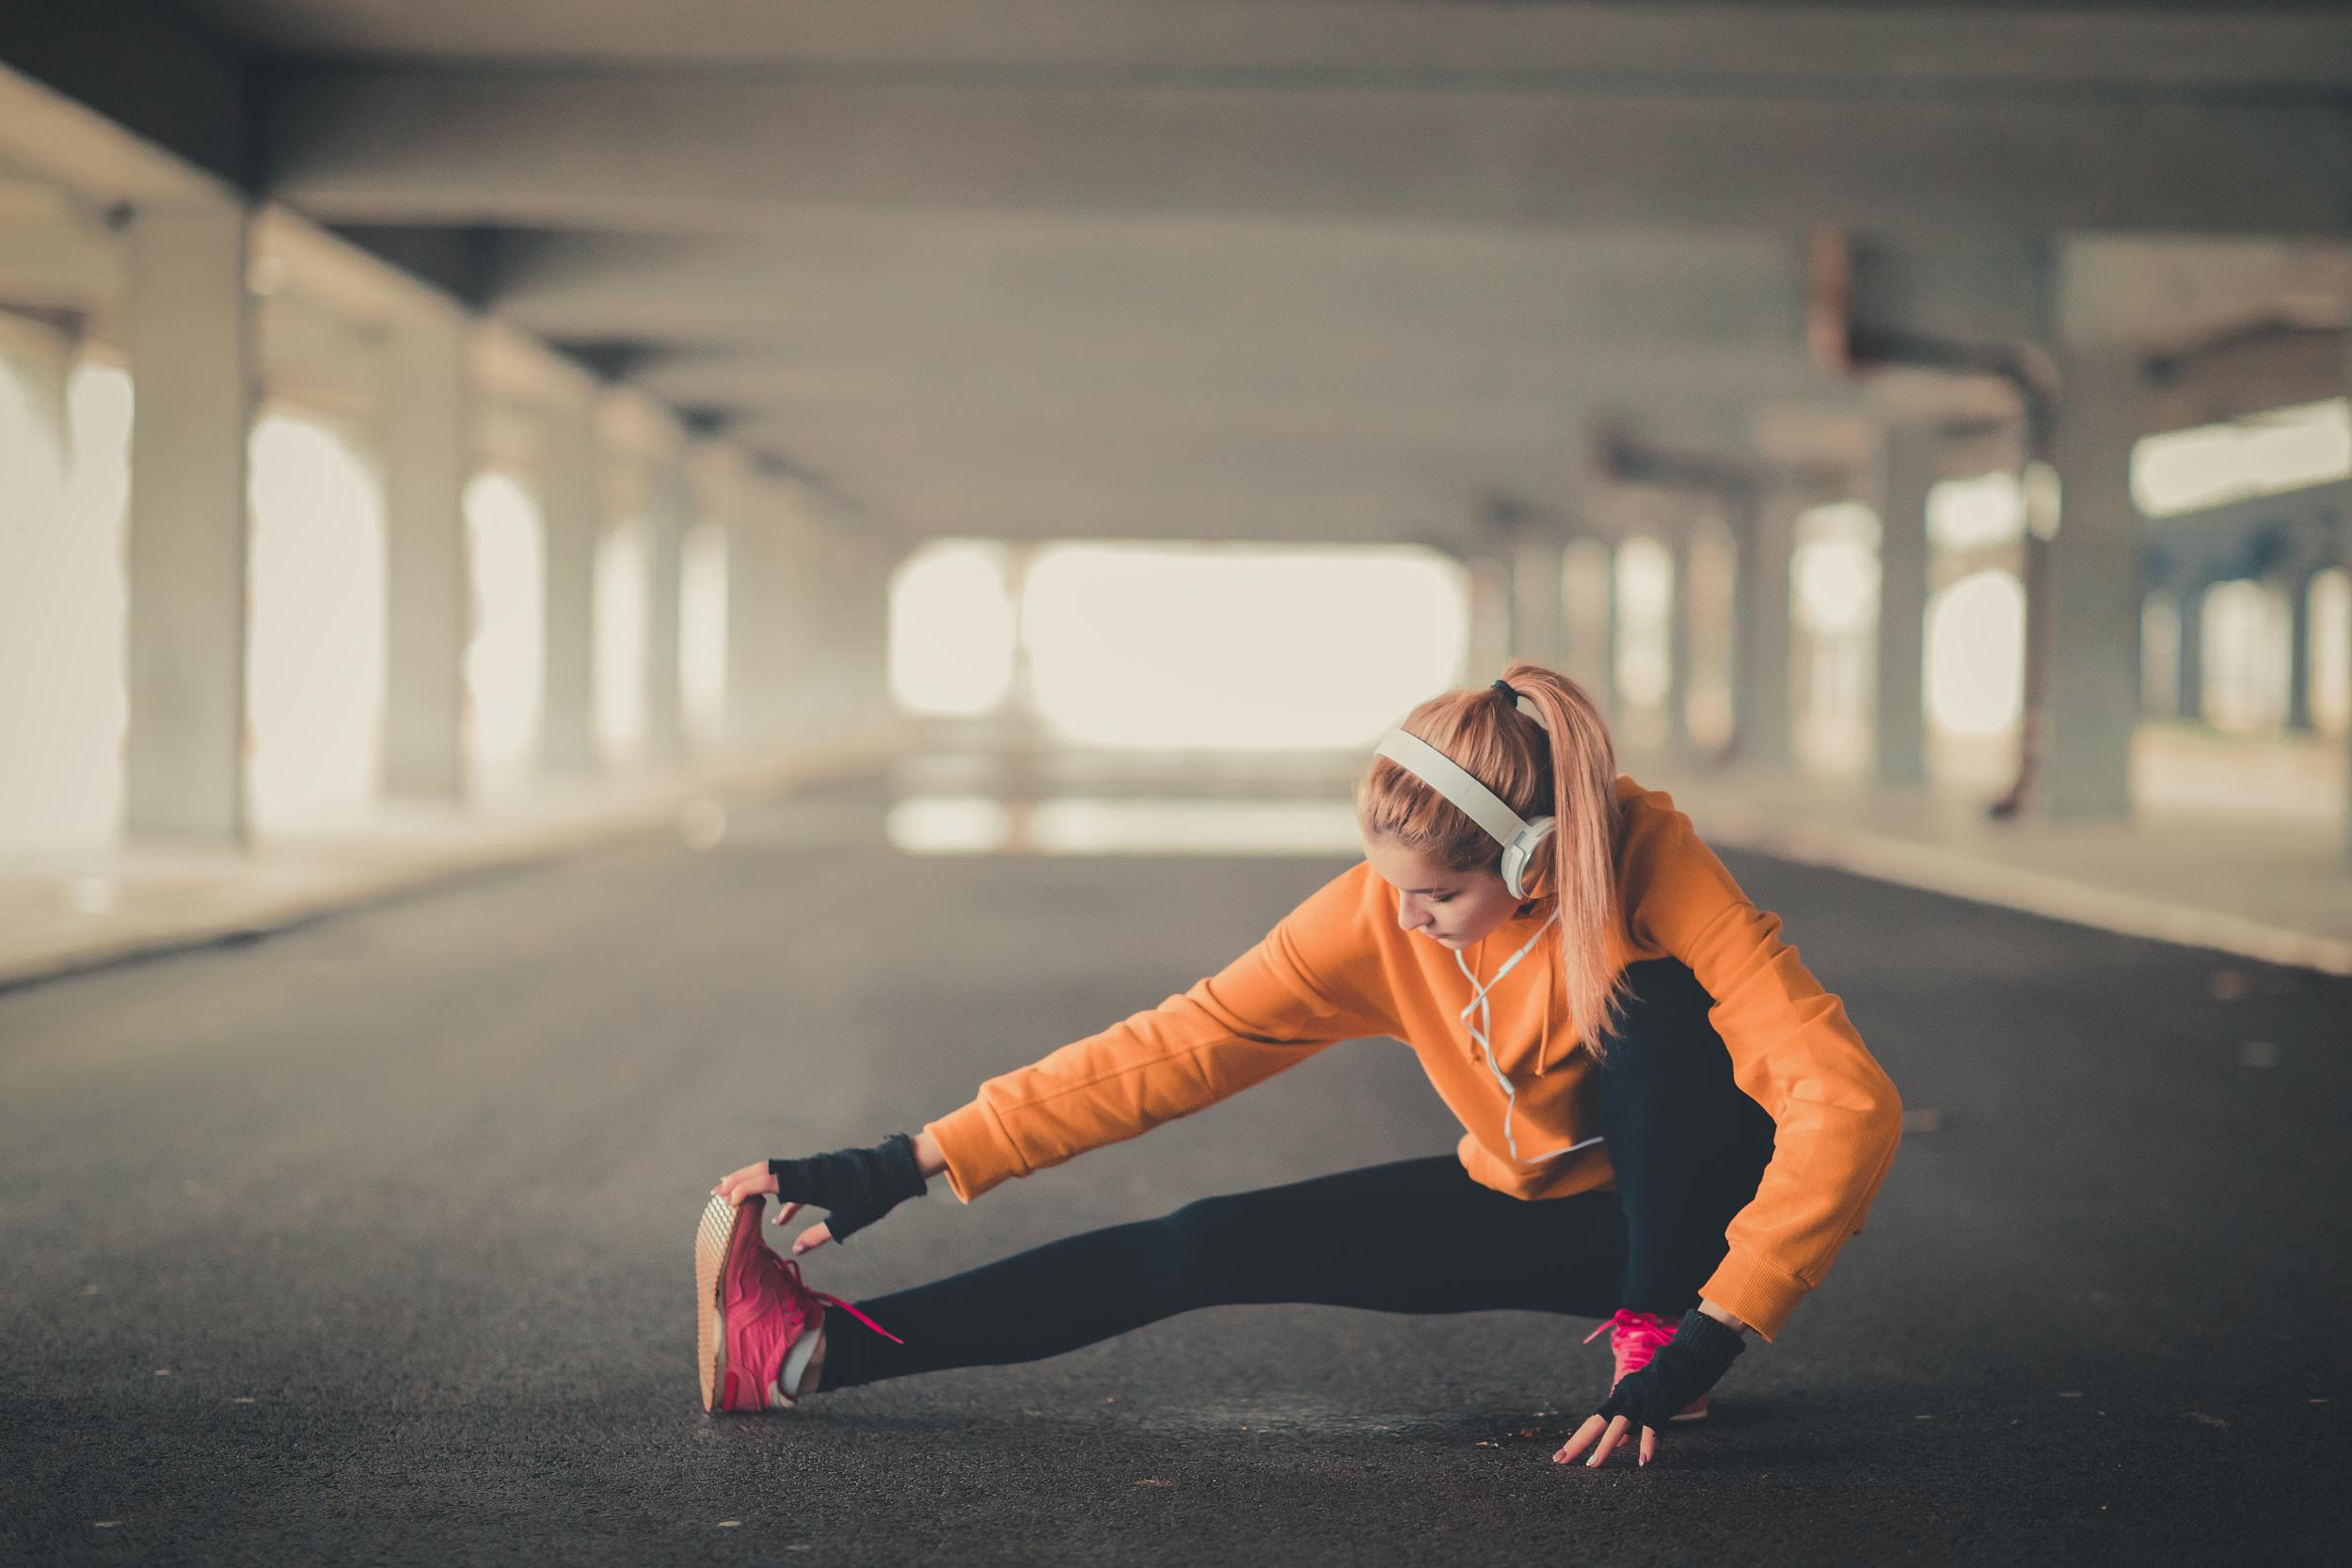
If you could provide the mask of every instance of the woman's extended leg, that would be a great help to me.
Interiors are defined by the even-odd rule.
[[[1427,1314],[1514,1307],[1605,1317],[1617,1303],[1626,1259],[1619,1196],[1606,1191],[1530,1203],[1473,1183],[1454,1156],[1433,1156],[1194,1202],[1163,1217],[1076,1235],[940,1281],[857,1304],[906,1343],[891,1344],[836,1308],[827,1309],[826,1356],[818,1386],[830,1389],[944,1368],[1024,1362],[1059,1354],[1181,1312],[1211,1305],[1290,1302]]]
[[[1630,990],[1620,1033],[1611,1038],[1602,1068],[1603,1126],[1623,1207],[1628,1256],[1619,1307],[1675,1320],[1698,1303],[1700,1288],[1728,1251],[1724,1232],[1729,1220],[1753,1197],[1773,1148],[1774,1125],[1769,1114],[1734,1084],[1728,1049],[1707,1017],[1713,1001],[1683,962],[1670,958],[1629,965]]]

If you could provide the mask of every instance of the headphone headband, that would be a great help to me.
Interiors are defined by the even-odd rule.
[[[1400,728],[1391,731],[1377,748],[1377,754],[1394,761],[1435,788],[1477,823],[1501,845],[1508,845],[1527,830],[1528,823],[1483,784],[1433,746]]]

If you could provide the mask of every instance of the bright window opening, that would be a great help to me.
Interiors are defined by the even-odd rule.
[[[1735,724],[1733,676],[1736,661],[1736,546],[1728,527],[1713,519],[1698,527],[1686,555],[1691,580],[1684,598],[1688,616],[1687,643],[1691,666],[1686,687],[1686,720],[1690,739],[1697,748],[1713,749],[1730,743]]]
[[[105,844],[115,833],[121,798],[120,741],[123,713],[122,605],[122,501],[128,423],[127,380],[117,372],[69,371],[65,341],[49,329],[0,315],[0,852],[82,848]]]
[[[2248,578],[2217,583],[2205,594],[2202,606],[2203,707],[2205,719],[2218,729],[2248,735],[2274,733],[2283,725],[2287,705],[2292,627],[2289,608],[2275,587]]]
[[[2022,539],[2026,528],[2023,497],[2016,476],[2003,470],[1967,478],[1943,481],[1931,487],[1927,502],[1927,524],[1932,548],[1944,551],[1966,551]]]
[[[1674,612],[1675,560],[1670,550],[1654,537],[1639,536],[1624,541],[1615,553],[1615,620],[1614,675],[1620,706],[1618,724],[1620,742],[1639,746],[1662,744],[1666,737],[1666,705],[1672,689],[1672,617]]]
[[[2270,410],[2236,420],[2148,436],[2137,443],[2131,460],[2133,494],[2142,515],[2156,518],[2239,499],[2327,483],[2352,475],[2352,416],[2344,398]]]
[[[2024,592],[2018,578],[2007,570],[1988,569],[1959,579],[1933,596],[1927,612],[1927,687],[1930,722],[1944,735],[1979,737],[2001,735],[2015,728],[2021,711],[2025,610]]]
[[[1878,518],[1869,508],[1852,502],[1811,509],[1799,518],[1791,561],[1793,647],[1799,673],[1794,738],[1799,753],[1814,766],[1832,771],[1857,769],[1867,762],[1871,729],[1880,576]]]
[[[256,832],[345,824],[364,815],[377,800],[385,689],[385,518],[379,477],[346,439],[326,423],[275,412],[258,420],[250,438],[251,524],[247,665],[250,736],[248,796]]]

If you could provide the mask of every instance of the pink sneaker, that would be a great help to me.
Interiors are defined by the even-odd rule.
[[[1619,1309],[1582,1341],[1588,1343],[1605,1330],[1610,1333],[1614,1370],[1611,1386],[1649,1363],[1659,1350],[1675,1338],[1677,1323],[1654,1314]],[[1702,1394],[1685,1409],[1669,1419],[1683,1424],[1707,1419],[1712,1390]]]
[[[754,1411],[792,1408],[797,1402],[792,1390],[781,1386],[781,1375],[791,1350],[806,1336],[822,1330],[825,1305],[839,1306],[887,1338],[896,1338],[850,1304],[804,1286],[797,1262],[777,1257],[760,1234],[766,1197],[756,1196],[735,1207],[714,1196],[706,1209],[697,1235],[698,1361],[704,1406],[708,1411]]]

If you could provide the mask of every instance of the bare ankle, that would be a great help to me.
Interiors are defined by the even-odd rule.
[[[810,1360],[794,1393],[794,1398],[803,1397],[817,1390],[819,1386],[819,1376],[825,1360],[826,1345],[824,1331],[820,1326],[818,1331],[818,1339]]]

